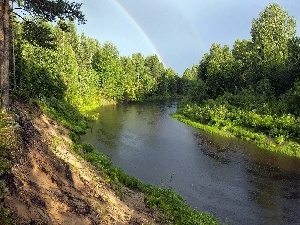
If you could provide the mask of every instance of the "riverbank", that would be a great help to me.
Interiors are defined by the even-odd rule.
[[[190,118],[180,113],[171,114],[173,118],[199,129],[206,131],[210,133],[217,134],[226,137],[237,137],[242,139],[248,141],[255,143],[259,147],[266,150],[284,154],[291,156],[300,157],[300,144],[296,142],[292,141],[286,141],[282,142],[273,138],[271,138],[264,134],[255,132],[240,126],[225,125],[221,127],[217,125],[215,126],[210,125],[201,123]]]
[[[9,139],[14,143],[6,149],[7,158],[11,165],[1,175],[1,180],[6,181],[2,199],[3,205],[1,209],[1,224],[30,224],[34,223],[53,224],[69,224],[73,223],[82,224],[218,224],[217,220],[211,216],[194,210],[187,206],[179,195],[169,189],[162,189],[143,183],[132,177],[125,174],[120,168],[116,168],[107,157],[97,152],[88,144],[78,145],[71,139],[77,139],[75,130],[83,131],[67,120],[61,120],[73,127],[72,132],[55,120],[43,113],[37,104],[25,102],[15,102],[11,130],[15,137]],[[1,130],[6,129],[3,125]],[[62,114],[58,115],[62,119]]]
[[[8,152],[12,166],[10,172],[7,172],[3,178],[6,183],[6,192],[3,200],[3,204],[8,212],[10,212],[11,219],[8,223],[1,221],[1,224],[13,224],[12,221],[16,224],[35,224],[37,223],[48,224],[165,224],[165,217],[160,210],[151,209],[143,202],[144,194],[140,192],[131,190],[124,186],[120,186],[122,193],[122,197],[115,191],[111,182],[91,165],[73,151],[73,143],[69,136],[70,131],[56,121],[43,114],[36,105],[29,105],[17,103],[15,109],[15,147]]]

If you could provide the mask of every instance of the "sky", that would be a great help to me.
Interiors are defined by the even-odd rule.
[[[228,45],[231,49],[236,39],[251,39],[250,33],[252,24],[252,20],[259,17],[259,13],[263,11],[268,4],[273,3],[273,1],[263,0],[152,0],[78,0],[75,2],[83,2],[82,8],[87,20],[86,24],[78,26],[79,33],[84,31],[87,36],[97,39],[102,44],[108,41],[114,44],[118,49],[121,56],[130,56],[134,53],[141,53],[145,56],[156,54],[167,68],[171,68],[180,75],[194,64],[198,64],[205,53],[209,52],[210,47],[214,42],[223,45]],[[276,0],[287,11],[289,15],[294,17],[297,22],[297,36],[300,36],[300,0]]]

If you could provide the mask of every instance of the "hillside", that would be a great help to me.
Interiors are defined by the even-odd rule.
[[[163,216],[162,212],[150,210],[144,203],[144,194],[134,191],[122,186],[118,186],[118,194],[116,194],[115,187],[90,164],[85,161],[72,150],[72,142],[68,136],[68,130],[41,112],[38,106],[30,106],[26,103],[16,102],[14,108],[17,125],[15,131],[15,143],[9,154],[12,164],[11,173],[6,174],[3,178],[6,182],[6,195],[4,198],[4,205],[15,217],[18,224],[163,224]]]

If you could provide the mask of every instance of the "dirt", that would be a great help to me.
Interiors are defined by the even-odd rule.
[[[92,165],[85,161],[70,149],[72,142],[68,136],[69,131],[55,121],[40,112],[38,107],[18,102],[15,104],[16,120],[19,125],[17,135],[18,148],[11,152],[11,157],[13,162],[12,173],[5,178],[7,183],[7,195],[4,200],[4,204],[16,217],[17,224],[103,224],[114,224],[118,225],[127,224],[164,224],[163,215],[160,211],[155,211],[147,207],[144,203],[144,194],[139,192],[134,191],[122,186],[119,191],[123,194],[117,194],[112,188],[111,183],[98,172],[95,169]]]

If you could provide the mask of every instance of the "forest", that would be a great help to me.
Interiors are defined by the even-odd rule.
[[[14,56],[16,69],[11,79],[12,89],[21,95],[38,99],[49,98],[64,99],[74,105],[79,107],[100,97],[117,102],[129,102],[155,98],[156,96],[167,97],[176,96],[180,78],[171,68],[166,69],[163,64],[156,55],[144,57],[141,53],[132,54],[132,56],[120,56],[119,52],[116,46],[109,42],[101,44],[96,40],[88,37],[83,33],[78,36],[76,26],[73,22],[60,20],[55,26],[40,19],[28,19],[21,22],[15,20],[14,27],[14,34],[15,38],[14,43],[14,53],[10,54]]]
[[[199,64],[186,69],[182,77],[184,99],[178,112],[174,117],[203,129],[229,136],[232,135],[254,142],[262,148],[283,153],[294,156],[300,156],[300,117],[300,38],[296,36],[296,21],[278,4],[274,3],[267,6],[252,23],[251,34],[252,40],[236,40],[232,48],[215,43],[211,45],[210,51],[204,55]]]

